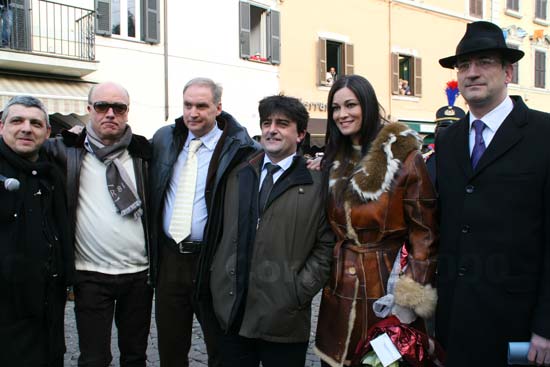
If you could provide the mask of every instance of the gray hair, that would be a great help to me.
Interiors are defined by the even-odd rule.
[[[51,127],[48,112],[44,104],[38,99],[34,97],[26,95],[19,95],[11,98],[6,104],[3,109],[0,119],[4,122],[8,115],[9,108],[14,105],[21,105],[27,107],[34,107],[39,109],[43,112],[46,124],[47,127]]]
[[[184,87],[183,92],[184,94],[190,86],[196,85],[205,86],[211,89],[213,97],[213,102],[216,104],[220,103],[222,95],[223,89],[221,85],[216,83],[212,79],[202,77],[198,77],[190,80]]]

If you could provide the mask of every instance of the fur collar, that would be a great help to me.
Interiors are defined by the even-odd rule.
[[[396,174],[404,161],[411,152],[421,148],[421,140],[418,134],[403,123],[389,123],[382,128],[372,143],[370,149],[364,157],[360,157],[359,151],[353,153],[351,159],[346,159],[339,153],[331,166],[329,186],[333,194],[347,202],[365,202],[377,200],[383,193],[389,190]]]

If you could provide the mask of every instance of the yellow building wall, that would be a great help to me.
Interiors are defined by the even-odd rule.
[[[455,54],[456,46],[465,32],[467,23],[478,20],[469,15],[469,0],[341,0],[336,3],[330,0],[285,0],[280,3],[281,17],[281,52],[282,62],[279,69],[280,88],[283,93],[300,98],[306,103],[312,118],[326,119],[325,105],[329,88],[317,86],[318,64],[318,35],[332,34],[343,37],[354,46],[354,73],[365,76],[373,85],[381,104],[392,120],[431,122],[435,117],[435,110],[448,103],[444,90],[448,81],[457,79],[455,70],[441,68],[438,59]],[[520,14],[510,14],[506,9],[506,0],[484,1],[483,20],[492,21],[504,29],[511,26],[520,27],[528,33],[519,46],[526,54],[519,64],[519,85],[511,84],[509,88],[510,94],[522,95],[530,107],[547,111],[550,100],[550,51],[547,40],[539,40],[536,47],[528,37],[537,29],[543,28],[547,35],[549,26],[534,23],[534,1],[521,1]],[[391,52],[398,52],[422,58],[422,97],[391,95]],[[534,88],[534,49],[547,50],[547,76],[545,89]],[[468,110],[462,98],[458,97],[456,105]]]

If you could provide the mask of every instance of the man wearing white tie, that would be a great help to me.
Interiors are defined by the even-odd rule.
[[[209,359],[209,366],[220,366],[220,360],[215,346],[218,333],[218,325],[212,313],[208,311],[209,299],[202,299],[201,307],[194,296],[196,272],[201,254],[208,251],[210,241],[217,233],[209,234],[211,212],[218,211],[222,201],[225,173],[257,149],[255,144],[246,131],[231,115],[222,111],[221,97],[222,88],[208,78],[195,78],[187,83],[183,91],[184,114],[173,125],[162,127],[153,138],[154,152],[152,170],[152,177],[154,230],[157,244],[152,251],[152,273],[156,288],[156,316],[161,366],[189,366],[187,355],[191,344],[193,313],[197,315],[204,333]]]

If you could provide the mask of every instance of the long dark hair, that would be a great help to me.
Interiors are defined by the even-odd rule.
[[[333,117],[333,106],[332,106],[334,95],[338,90],[347,87],[354,93],[359,102],[362,113],[362,119],[360,133],[360,139],[362,147],[362,154],[365,154],[370,144],[376,136],[385,118],[385,113],[383,109],[379,104],[375,91],[370,82],[364,77],[357,75],[348,75],[337,78],[329,92],[327,105],[328,109],[327,124],[325,140],[325,154],[322,163],[323,168],[328,169],[339,152],[343,153],[345,157],[350,157],[352,150],[352,142],[350,136],[344,136],[339,130]]]

